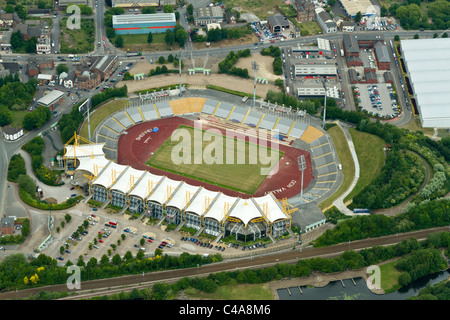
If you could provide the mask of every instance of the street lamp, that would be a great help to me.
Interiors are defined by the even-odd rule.
[[[324,96],[325,96],[324,100],[324,104],[323,121],[323,129],[325,129],[326,112],[326,105],[327,93],[327,89],[324,81],[322,77],[322,84],[324,88]]]
[[[304,208],[303,207],[303,183],[304,171],[306,168],[306,164],[304,155],[302,155],[297,158],[297,159],[299,170],[302,174],[301,183],[301,200],[300,209]]]

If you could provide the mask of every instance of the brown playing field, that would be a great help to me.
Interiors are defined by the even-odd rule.
[[[269,143],[267,147],[253,143],[215,133],[186,126],[179,126],[174,133],[182,137],[178,139],[167,139],[150,158],[146,163],[149,166],[200,181],[249,194],[253,194],[263,182],[284,154],[276,148],[271,149]]]

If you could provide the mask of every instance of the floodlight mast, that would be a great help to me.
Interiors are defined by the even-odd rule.
[[[253,102],[253,107],[255,107],[255,103],[256,89],[256,77],[257,71],[259,68],[257,61],[252,61],[252,69],[253,69],[255,74],[254,81],[254,85]]]
[[[300,171],[302,175],[301,180],[301,198],[300,209],[304,208],[303,207],[303,188],[304,172],[306,169],[306,164],[304,155],[302,155],[297,158],[297,159],[299,170]]]

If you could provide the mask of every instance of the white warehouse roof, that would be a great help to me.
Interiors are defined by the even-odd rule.
[[[405,64],[419,111],[421,121],[423,127],[431,127],[450,128],[450,92],[450,39],[446,38],[436,38],[434,39],[425,39],[401,40],[401,48]]]

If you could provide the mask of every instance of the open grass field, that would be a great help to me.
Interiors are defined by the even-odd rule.
[[[220,286],[212,293],[208,293],[197,291],[194,293],[187,295],[197,298],[201,299],[216,300],[274,300],[271,290],[268,284],[243,284],[239,285],[232,285]]]
[[[386,293],[393,292],[400,288],[400,286],[398,283],[398,277],[400,276],[401,272],[397,271],[394,266],[398,261],[396,259],[395,261],[391,261],[391,262],[380,265],[380,273],[381,287]]]
[[[96,108],[94,112],[91,112],[90,116],[91,136],[93,135],[96,128],[101,121],[106,118],[110,115],[126,107],[128,100],[113,100],[102,105]],[[80,131],[80,135],[86,139],[90,138],[89,137],[88,130],[88,124],[87,119],[83,124]]]
[[[372,180],[376,178],[380,173],[385,161],[385,155],[383,149],[385,144],[384,140],[374,135],[363,132],[350,128],[349,131],[352,137],[352,138],[358,158],[360,169],[360,176],[355,187],[343,201],[345,202],[351,199],[364,189],[364,187],[370,184]]]
[[[269,15],[276,13],[275,8],[276,5],[280,6],[280,8],[288,14],[291,13],[289,6],[285,4],[284,0],[225,0],[224,3],[225,7],[229,8],[239,8],[241,12],[251,12],[257,16],[262,20],[266,20]]]
[[[319,204],[319,208],[323,209],[329,207],[333,202],[336,199],[347,190],[350,186],[353,180],[355,173],[355,165],[346,139],[344,133],[340,127],[337,125],[332,127],[328,130],[328,134],[331,136],[338,155],[339,161],[342,165],[342,172],[344,176],[343,182],[335,194],[325,200]]]
[[[180,126],[176,133],[182,133],[182,139],[167,139],[151,157],[146,163],[149,166],[197,180],[248,194],[253,195],[268,175],[261,174],[261,169],[267,169],[267,173],[277,164],[283,153],[278,150],[267,148],[248,142],[227,137],[220,134],[207,132],[187,126]],[[272,161],[265,161],[258,157],[258,153],[266,156]],[[202,141],[200,154],[200,145],[198,141]],[[182,158],[187,160],[181,164]]]
[[[148,34],[138,34],[122,35],[123,41],[123,50],[128,51],[161,51],[172,50],[176,52],[181,47],[176,43],[170,45],[166,44],[165,39],[165,33],[154,33],[152,43],[147,43]]]

